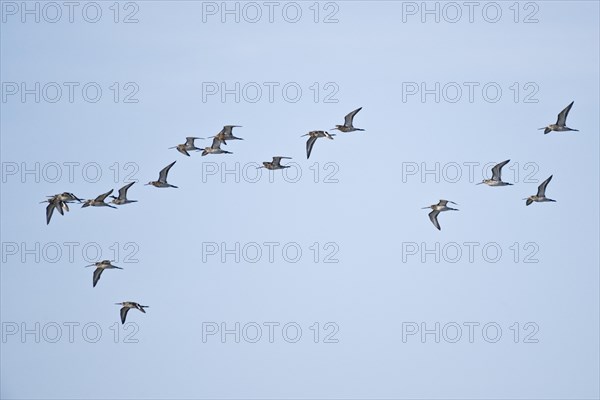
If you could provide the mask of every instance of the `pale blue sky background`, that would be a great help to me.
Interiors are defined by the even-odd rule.
[[[5,255],[1,270],[1,322],[22,324],[78,322],[74,343],[68,342],[66,328],[57,344],[9,335],[1,345],[1,397],[11,398],[599,398],[599,212],[599,11],[598,2],[539,1],[538,24],[513,23],[512,2],[501,3],[504,17],[496,24],[485,22],[477,12],[474,23],[421,22],[417,15],[402,23],[402,2],[339,1],[338,24],[313,23],[310,2],[302,3],[303,17],[296,25],[285,22],[278,13],[274,23],[221,23],[217,16],[202,22],[202,2],[139,2],[138,24],[115,24],[107,1],[101,22],[89,25],[77,13],[75,23],[22,23],[11,15],[1,26],[1,82],[98,82],[105,91],[100,102],[90,105],[77,96],[74,103],[21,102],[14,97],[1,104],[1,157],[3,163],[98,162],[104,169],[100,181],[49,182],[11,176],[1,185],[2,243],[98,242],[111,259],[110,244],[136,242],[139,263],[118,262],[124,271],[106,271],[95,289],[80,250],[72,263],[65,254],[57,264]],[[517,182],[505,188],[476,186],[465,178],[456,183],[411,177],[402,182],[402,163],[499,162],[507,159],[519,164],[536,163],[538,182],[553,174],[547,194],[559,202],[525,206],[521,199],[536,192],[538,183]],[[116,162],[139,165],[129,197],[140,202],[113,210],[72,206],[70,212],[45,224],[43,196],[68,191],[87,199],[119,186],[108,167]],[[302,168],[303,178],[295,184],[263,178],[258,184],[201,177],[203,163],[261,162],[275,155],[289,156]],[[202,322],[270,322],[298,322],[304,337],[293,345],[276,336],[274,343],[221,342],[216,336],[202,343]],[[202,263],[202,242],[262,242],[299,243],[304,253],[299,263],[277,262],[222,262],[215,256]],[[305,93],[294,105],[277,96],[274,102],[220,102],[216,96],[202,103],[202,82],[299,82]],[[402,101],[402,82],[497,82],[504,90],[500,102],[488,103],[477,94],[474,102]],[[499,343],[486,343],[479,332],[474,342],[422,342],[415,336],[402,343],[402,323],[497,322],[504,331]],[[487,263],[478,251],[475,262],[421,262],[417,255],[402,263],[402,242],[427,243],[497,242],[504,252],[499,263]],[[189,136],[215,135],[224,124],[243,125],[235,132],[246,140],[228,143],[232,155],[187,158],[169,148]],[[367,131],[338,135],[334,141],[318,140],[310,160],[305,160],[305,132],[341,124],[344,114],[362,105],[354,124]],[[150,306],[146,315],[132,310],[127,320],[138,325],[137,344],[113,343],[111,327],[118,319],[118,301],[133,300]],[[456,201],[460,212],[440,215],[441,233],[433,228],[423,207],[444,198]],[[114,104],[108,87],[114,82],[137,82],[138,104]],[[544,134],[536,129],[554,121],[558,112],[574,99],[568,124],[581,132]],[[338,264],[314,263],[309,247],[313,242],[338,244]],[[315,163],[336,162],[338,183],[313,183],[309,167]],[[337,103],[314,103],[309,87],[315,82],[338,84]],[[538,84],[537,103],[515,103],[509,88],[514,82]],[[539,263],[514,263],[510,245],[537,242]],[[313,343],[310,325],[336,322],[338,343]],[[538,343],[513,343],[510,325],[536,322]],[[155,189],[141,184],[156,179],[159,170],[176,159],[168,180],[180,189]],[[80,327],[94,321],[104,330],[97,344],[83,341]],[[513,171],[506,169],[505,180],[515,182]]]

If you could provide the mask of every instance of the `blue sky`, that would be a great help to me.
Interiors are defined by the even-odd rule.
[[[240,23],[231,15],[221,21],[221,3],[143,1],[120,7],[117,24],[111,2],[98,2],[102,12],[98,23],[87,22],[77,7],[69,24],[65,6],[59,22],[47,23],[41,2],[39,24],[29,15],[21,22],[21,3],[2,2],[1,51],[2,266],[1,271],[1,398],[599,398],[599,216],[598,211],[599,5],[592,1],[499,2],[499,22],[488,22],[495,6],[482,2],[469,23],[467,7],[461,6],[461,20],[451,24],[452,10],[439,3],[440,23],[429,14],[423,23],[421,2],[280,2],[270,23],[267,7],[259,1],[263,18],[251,24],[252,10],[239,3]],[[136,203],[114,209],[72,207],[45,225],[44,196],[67,191],[86,199],[125,185],[127,175],[137,181],[128,194]],[[171,148],[188,136],[211,137],[227,124],[242,125],[233,132],[244,139],[221,146],[234,154],[185,157]],[[331,129],[357,107],[363,107],[354,122],[365,132],[338,133],[334,140],[318,139],[310,159],[306,161],[304,132]],[[442,231],[436,231],[421,208],[441,199],[454,200],[461,211],[439,215]],[[536,129],[554,122],[557,114],[574,99],[567,124],[580,132],[544,134]],[[495,188],[474,185],[489,174],[492,164],[510,159],[502,177],[514,186]],[[255,177],[255,166],[275,155],[288,156],[293,168]],[[83,266],[107,257],[125,269],[105,271],[97,287],[92,288],[92,270]],[[167,180],[179,189],[158,189],[142,184],[157,178],[159,169],[176,160]],[[117,303],[127,299],[149,306],[145,315],[132,310],[121,327]],[[556,203],[523,204],[551,174],[547,193]],[[231,89],[238,83],[249,91],[224,97],[203,92],[212,83]],[[439,82],[440,98],[406,94],[406,87],[435,88]],[[87,84],[103,91],[97,102],[88,101],[81,90]],[[287,22],[281,13],[285,5],[291,14],[297,4],[302,13],[298,23]],[[31,90],[40,81],[39,104],[31,93],[21,100],[21,83]],[[280,90],[286,85],[303,91],[295,103]],[[238,322],[240,337],[220,336],[222,326],[234,330]],[[439,344],[432,333],[421,338],[421,328],[433,329],[439,323]],[[56,86],[61,87],[62,97],[50,103]],[[502,90],[497,100],[482,87]],[[122,23],[131,12],[138,23]],[[463,335],[452,344],[457,324]],[[207,336],[207,329],[217,326],[220,333]],[[257,102],[251,89],[264,89]],[[252,344],[257,325],[263,335]],[[68,98],[68,85],[74,87],[72,103]],[[294,329],[303,331],[294,344]],[[323,23],[328,14],[338,22]],[[494,342],[496,326],[503,334]],[[275,87],[269,102],[268,85]]]

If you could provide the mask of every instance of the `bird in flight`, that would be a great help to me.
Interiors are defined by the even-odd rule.
[[[220,140],[219,141],[226,145],[227,145],[226,141],[229,140],[243,140],[243,138],[235,137],[232,132],[233,128],[240,127],[242,126],[232,125],[224,125],[223,129],[216,135],[212,137]]]
[[[60,214],[63,215],[65,211],[70,211],[67,203],[77,201],[81,203],[83,201],[78,198],[72,193],[66,192],[62,193],[51,196],[46,196],[49,198],[39,203],[48,203],[46,210],[46,220],[48,225],[55,209],[57,209]]]
[[[495,165],[492,169],[492,178],[490,179],[485,179],[477,185],[481,184],[485,184],[489,186],[503,186],[512,185],[511,183],[503,182],[501,179],[501,169],[511,160],[507,160]]]
[[[177,188],[177,186],[167,183],[167,177],[168,173],[171,168],[176,162],[177,161],[174,161],[159,172],[159,177],[157,181],[151,181],[144,185],[151,185],[159,188],[163,188],[170,187]]]
[[[149,306],[145,306],[141,305],[138,303],[130,301],[127,301],[119,303],[114,303],[117,305],[121,305],[122,307],[120,310],[120,315],[122,323],[123,324],[125,323],[127,314],[130,309],[136,309],[144,313],[146,313],[147,312],[143,309],[145,308],[149,308]]]
[[[215,137],[211,146],[209,147],[204,148],[204,149],[201,155],[205,156],[209,154],[232,154],[232,152],[226,151],[220,148],[221,143],[223,143],[221,140],[216,137]]]
[[[196,147],[194,141],[197,139],[201,139],[203,138],[195,137],[186,137],[186,142],[183,144],[179,144],[176,146],[171,147],[168,149],[172,149],[174,148],[182,154],[183,154],[189,157],[190,156],[189,151],[199,151],[203,149],[201,149]]]
[[[353,120],[355,116],[362,108],[362,107],[359,108],[351,112],[345,116],[344,123],[343,125],[336,125],[336,127],[332,129],[334,130],[338,130],[342,132],[363,131],[365,130],[360,128],[355,128],[353,125]]]
[[[98,262],[85,266],[87,267],[85,268],[94,266],[97,268],[94,270],[93,277],[93,286],[94,288],[97,284],[101,276],[102,272],[106,269],[123,269],[123,268],[113,265],[111,261],[109,260],[103,260]]]
[[[271,170],[276,170],[281,169],[288,168],[291,166],[285,165],[281,165],[280,163],[282,159],[291,159],[291,157],[275,156],[274,155],[271,162],[267,161],[263,162],[263,166],[257,167],[260,168],[265,168]]]
[[[113,192],[113,188],[111,190],[105,193],[98,196],[94,199],[90,199],[85,201],[81,208],[84,208],[89,206],[100,207],[104,207],[117,208],[109,204],[105,203],[105,199]]]
[[[333,136],[335,136],[335,134],[329,134],[328,132],[324,131],[311,131],[306,134],[305,134],[301,136],[309,136],[309,138],[306,143],[307,159],[309,158],[313,147],[315,142],[318,138],[325,137],[329,139],[333,140]]]
[[[573,129],[566,126],[566,120],[569,113],[574,103],[573,100],[569,105],[558,114],[557,121],[555,124],[551,124],[546,127],[540,128],[537,130],[544,130],[544,135],[552,131],[562,132],[563,131],[578,131],[577,129]]]
[[[136,182],[132,182],[128,184],[119,189],[119,197],[111,196],[114,199],[110,202],[113,204],[120,205],[122,205],[130,203],[137,202],[137,200],[131,200],[127,199],[127,193],[128,189]]]
[[[526,205],[528,206],[534,202],[556,202],[556,200],[550,199],[545,196],[546,187],[551,180],[553,176],[552,175],[539,185],[538,190],[536,195],[532,195],[527,198],[522,200],[526,200]]]
[[[457,204],[451,201],[445,200],[438,200],[440,201],[436,204],[421,208],[424,209],[433,209],[429,214],[429,219],[438,230],[441,230],[441,228],[437,218],[440,212],[447,211],[458,211],[458,209],[452,208],[447,206],[448,203]]]

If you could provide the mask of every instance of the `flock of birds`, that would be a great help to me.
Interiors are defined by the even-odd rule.
[[[573,101],[559,113],[555,124],[550,124],[537,130],[544,130],[544,134],[554,131],[558,132],[573,131],[578,131],[577,129],[573,129],[566,126],[566,119],[575,101]],[[436,204],[425,207],[422,209],[433,209],[429,214],[429,218],[433,225],[439,230],[441,230],[438,220],[438,215],[444,211],[458,211],[458,209],[452,208],[447,206],[448,203],[455,204],[454,202],[442,199]],[[501,172],[503,167],[510,162],[510,158],[496,165],[492,168],[492,177],[477,184],[485,184],[493,187],[513,185],[510,183],[502,181],[501,176]],[[557,202],[545,196],[547,186],[552,179],[552,175],[538,186],[537,194],[524,198],[526,206],[530,205],[534,202]]]
[[[131,182],[119,189],[118,196],[111,196],[113,189],[92,199],[82,200],[72,193],[66,192],[47,197],[49,198],[41,203],[48,203],[46,210],[46,221],[48,225],[55,209],[62,215],[69,210],[68,204],[75,202],[83,203],[82,208],[91,206],[117,208],[113,205],[123,205],[136,202],[127,198],[127,192],[135,182]],[[218,134],[209,138],[213,139],[211,147],[199,148],[195,146],[195,140],[205,138],[193,137],[186,137],[186,142],[172,147],[182,154],[189,157],[191,151],[202,151],[202,157],[211,154],[232,154],[231,152],[221,149],[221,143],[226,145],[229,140],[244,140],[233,135],[233,128],[242,127],[237,125],[226,125]],[[447,205],[456,203],[442,199],[438,203],[422,208],[432,210],[429,214],[429,219],[437,229],[442,230],[438,221],[438,215],[445,211],[459,211]],[[561,132],[578,130],[566,127],[566,120],[569,112],[574,102],[572,102],[558,114],[557,122],[542,128],[546,134],[552,131]],[[506,160],[492,167],[492,177],[479,183],[494,187],[513,185],[502,180],[501,175],[502,168],[511,160]],[[301,136],[309,136],[305,146],[308,160],[318,137],[333,140],[335,135],[325,131],[311,131]],[[534,202],[555,202],[555,200],[546,197],[545,191],[553,176],[549,176],[538,188],[537,194],[525,198],[527,207]],[[349,113],[345,116],[343,125],[337,125],[331,130],[338,130],[345,133],[365,130],[353,126],[354,117],[363,108],[361,107]],[[103,271],[107,269],[123,269],[113,264],[111,260],[102,260],[85,267],[95,266],[96,268],[93,274],[93,288],[97,285]],[[146,183],[157,188],[178,187],[167,182],[167,177],[170,170],[177,161],[173,161],[159,172],[158,180]],[[136,309],[144,313],[147,307],[131,300],[114,304],[121,305],[120,313],[121,321],[125,323],[127,314],[130,309]],[[281,159],[290,159],[290,157],[274,156],[272,161],[265,161],[261,167],[271,170],[285,169],[290,166],[281,165]],[[105,202],[108,196],[112,198],[109,204]]]

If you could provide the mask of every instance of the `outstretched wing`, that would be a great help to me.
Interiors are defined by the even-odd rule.
[[[438,214],[439,216],[440,211],[434,210],[433,211],[429,213],[429,218],[435,227],[439,230],[441,230],[441,228],[437,219]]]
[[[98,196],[95,200],[96,201],[100,202],[104,202],[104,201],[108,195],[109,196],[113,191],[113,189],[111,189],[111,190],[103,194]]]
[[[344,125],[348,127],[354,126],[353,125],[353,119],[356,114],[363,108],[361,107],[351,112],[345,116],[345,118]]]
[[[167,177],[168,173],[171,168],[176,162],[175,160],[174,162],[173,162],[161,170],[159,174],[159,181],[162,182],[166,182]]]
[[[122,200],[126,200],[127,190],[136,182],[132,182],[128,184],[119,189],[119,194],[118,198]]]
[[[316,140],[317,140],[317,137],[315,137],[311,136],[307,141],[306,146],[307,155],[307,159],[309,158],[312,151],[312,149]]]
[[[545,194],[546,188],[548,184],[551,180],[553,176],[551,174],[551,176],[539,185],[537,195],[539,197],[545,197]]]
[[[492,175],[493,173],[492,179],[497,181],[501,181],[501,170],[509,161],[510,163],[510,159],[508,160],[507,160],[498,164],[492,168]]]
[[[232,129],[236,127],[240,127],[242,126],[232,125],[225,125],[218,135],[231,136],[232,134]]]
[[[102,268],[96,268],[93,274],[93,287],[95,287],[100,278],[102,273],[104,269]]]
[[[194,147],[194,143],[195,139],[201,139],[198,137],[186,137],[186,141],[185,145],[190,147]]]
[[[220,146],[222,142],[219,138],[215,137],[211,146],[211,148],[216,149],[220,149]]]
[[[556,125],[563,126],[567,125],[566,124],[566,119],[570,110],[574,103],[574,101],[572,101],[569,105],[558,114],[557,121]]]
[[[48,225],[51,219],[55,207],[55,203],[54,202],[50,202],[46,208],[46,215],[47,225]]]
[[[129,307],[123,307],[120,309],[120,313],[122,324],[124,324],[126,319],[127,314],[129,310]]]

